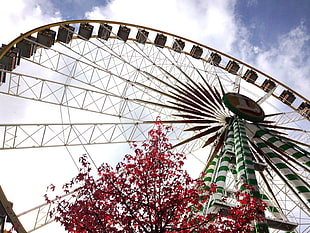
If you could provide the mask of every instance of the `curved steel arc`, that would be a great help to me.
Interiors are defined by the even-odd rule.
[[[215,52],[224,56],[241,64],[274,81],[279,85],[291,91],[300,98],[309,103],[310,101],[300,94],[274,78],[259,70],[252,66],[248,65],[248,64],[229,55],[200,43],[198,43],[192,40],[170,33],[164,31],[158,30],[148,27],[133,24],[121,22],[112,21],[104,20],[68,20],[70,21],[65,21],[54,23],[49,24],[39,27],[38,27],[27,32],[22,34],[18,37],[12,41],[1,51],[0,55],[0,59],[16,44],[21,41],[25,38],[37,32],[54,27],[67,24],[86,23],[103,23],[123,25],[154,31],[156,32],[165,34],[173,37],[178,38],[205,48],[211,51]],[[297,109],[292,108],[295,110]]]

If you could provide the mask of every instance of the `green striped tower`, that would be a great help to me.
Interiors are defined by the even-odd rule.
[[[216,191],[211,195],[210,201],[208,205],[208,212],[211,213],[217,212],[217,208],[213,205],[215,201],[221,202],[223,197],[226,185],[226,180],[227,174],[229,170],[229,166],[232,154],[233,154],[234,145],[233,130],[229,130],[224,145],[222,153],[220,154],[219,163],[214,174],[215,176]]]
[[[214,158],[213,160],[207,168],[206,167],[205,173],[206,173],[203,179],[203,180],[205,183],[205,189],[210,188],[211,183],[214,181],[214,174],[216,170],[216,168],[219,158],[218,153]],[[203,215],[207,215],[206,214],[215,212],[215,208],[211,207],[211,203],[213,203],[212,199],[212,195],[209,200],[204,207],[202,211],[203,211]]]
[[[248,142],[244,124],[244,120],[240,119],[237,117],[233,123],[234,135],[234,140],[236,159],[236,164],[238,175],[239,183],[240,181],[239,188],[240,190],[244,190],[243,185],[246,183],[253,186],[255,190],[254,195],[255,197],[260,198],[260,194],[258,190],[258,186],[254,168],[253,158]],[[256,223],[255,227],[255,231],[261,233],[265,233],[269,232],[268,225],[266,220]]]
[[[220,156],[216,155],[213,160],[210,164],[209,167],[206,168],[205,172],[206,174],[204,178],[204,182],[206,183],[206,186],[210,186],[210,185],[213,181],[214,172],[215,172],[217,164],[219,157]]]
[[[234,123],[233,125],[234,129],[234,140],[236,159],[236,165],[238,174],[238,178],[241,182],[239,188],[242,189],[243,182],[254,186],[255,190],[258,190],[257,180],[256,179],[253,160],[253,157],[248,144],[247,139],[246,133],[243,120],[237,118]],[[254,196],[259,197],[259,193],[256,192]]]
[[[229,170],[229,166],[231,159],[232,154],[233,156],[234,148],[234,138],[233,131],[229,129],[224,146],[222,155],[217,172],[217,176],[215,180],[215,181],[217,188],[216,193],[216,197],[215,199],[220,201],[222,199],[225,187],[226,187],[226,181],[227,173]]]

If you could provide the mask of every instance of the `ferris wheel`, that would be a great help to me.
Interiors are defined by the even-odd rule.
[[[46,25],[24,33],[7,45],[3,45],[0,51],[0,90],[2,103],[10,100],[20,101],[26,110],[16,117],[0,123],[1,157],[13,151],[26,154],[29,150],[40,150],[43,156],[51,156],[47,153],[54,148],[62,148],[75,164],[77,159],[71,152],[72,148],[79,148],[90,156],[94,154],[113,154],[122,155],[122,146],[132,141],[144,141],[159,115],[163,124],[170,124],[174,129],[169,136],[175,150],[187,154],[188,159],[187,168],[206,172],[206,183],[216,183],[218,190],[213,196],[212,205],[207,211],[217,211],[230,205],[233,194],[244,183],[252,184],[268,206],[265,223],[271,232],[310,232],[310,226],[310,126],[310,101],[278,80],[247,64],[222,52],[180,36],[146,27],[120,22],[97,20],[73,20]],[[0,213],[20,228],[19,232],[31,232],[44,226],[52,220],[47,217],[48,205],[44,204],[16,216],[7,200],[15,203],[0,190],[1,204]],[[32,212],[36,213],[31,227],[24,227],[20,219]],[[223,196],[227,196],[226,203],[221,201]],[[90,148],[96,148],[93,153]]]

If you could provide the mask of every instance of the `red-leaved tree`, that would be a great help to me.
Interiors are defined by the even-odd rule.
[[[148,232],[152,233],[167,232],[233,232],[249,232],[253,229],[252,222],[258,219],[259,215],[252,214],[257,210],[264,211],[263,203],[248,194],[239,199],[241,205],[228,211],[229,215],[217,214],[210,214],[203,216],[201,211],[214,188],[207,188],[201,179],[192,179],[186,171],[182,169],[185,155],[171,152],[171,145],[168,141],[166,134],[172,129],[157,121],[155,129],[149,132],[150,139],[142,144],[141,149],[133,142],[134,155],[126,155],[122,162],[118,163],[115,168],[105,163],[98,168],[98,174],[92,175],[92,168],[85,155],[79,159],[82,165],[79,173],[71,182],[64,185],[63,190],[71,196],[71,200],[59,198],[53,201],[56,206],[50,213],[53,218],[61,223],[68,232],[88,233],[119,232]],[[242,227],[236,225],[242,218]],[[251,204],[250,210],[244,205]],[[49,188],[54,190],[54,185]],[[251,217],[246,215],[251,212]],[[47,201],[51,202],[46,196]]]
[[[74,191],[74,200],[59,200],[56,207],[51,214],[70,232],[161,232],[191,232],[198,229],[201,216],[193,214],[202,208],[205,199],[200,194],[200,188],[204,185],[202,181],[192,179],[182,167],[185,155],[171,152],[171,146],[165,134],[171,129],[158,122],[155,129],[149,132],[150,140],[142,144],[142,149],[133,143],[134,155],[126,155],[123,161],[117,164],[115,168],[105,163],[98,168],[98,175],[92,176],[90,164],[85,156],[80,158],[82,168],[79,173],[71,182],[64,185],[63,189],[67,192]]]

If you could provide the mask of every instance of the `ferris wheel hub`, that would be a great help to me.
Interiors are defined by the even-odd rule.
[[[248,97],[244,95],[237,93],[227,93],[223,95],[223,99],[222,99],[226,107],[231,111],[240,117],[247,120],[254,122],[260,122],[264,120],[265,114],[263,110],[259,105],[259,104],[254,101]]]

